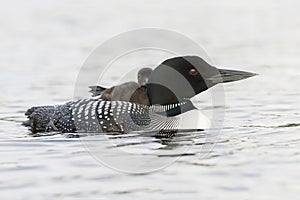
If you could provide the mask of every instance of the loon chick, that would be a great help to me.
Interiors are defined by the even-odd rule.
[[[91,98],[74,101],[71,101],[63,105],[34,107],[25,112],[29,119],[29,125],[33,132],[51,131],[70,132],[117,132],[126,133],[131,131],[150,130],[174,130],[178,129],[180,120],[179,115],[196,108],[189,99],[219,83],[225,83],[239,80],[254,76],[257,74],[246,72],[233,70],[219,69],[207,63],[201,58],[197,56],[185,56],[171,58],[166,60],[156,67],[151,73],[146,84],[147,92],[147,97],[151,106],[142,105],[126,101],[107,101],[100,98]]]
[[[148,78],[153,70],[150,68],[143,68],[138,71],[138,82],[130,81],[131,82],[126,82],[122,84],[114,86],[110,88],[106,88],[99,86],[90,86],[91,92],[93,97],[98,96],[102,99],[108,101],[126,101],[143,105],[148,105],[149,107],[150,103],[149,100],[147,96],[146,84],[148,80]]]

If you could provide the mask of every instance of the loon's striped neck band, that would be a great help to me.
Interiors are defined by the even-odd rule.
[[[191,110],[196,109],[196,108],[190,100],[186,101],[187,102],[177,104],[178,106],[166,110],[161,112],[156,112],[159,114],[164,115],[168,117],[172,117],[186,112]],[[170,105],[165,105],[168,106]]]

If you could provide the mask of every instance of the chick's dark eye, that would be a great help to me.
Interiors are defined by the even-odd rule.
[[[198,71],[196,69],[192,69],[188,72],[192,75],[194,75],[198,74]]]

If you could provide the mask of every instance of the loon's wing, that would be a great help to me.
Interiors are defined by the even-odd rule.
[[[160,130],[164,129],[173,130],[178,128],[179,121],[178,121],[177,117],[168,117],[156,113],[148,106],[122,101],[107,101],[100,99],[90,98],[92,99],[83,99],[66,103],[61,105],[51,106],[45,106],[35,107],[28,110],[27,115],[29,120],[29,124],[33,133],[40,132],[47,132],[58,131],[63,133],[86,132],[112,132],[127,133],[131,131],[144,130]]]

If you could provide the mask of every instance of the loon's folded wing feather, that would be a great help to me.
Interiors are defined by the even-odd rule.
[[[31,114],[28,116],[31,128],[33,132],[43,132],[56,131],[72,133],[73,132],[114,132],[127,133],[132,131],[147,130],[177,129],[179,122],[177,117],[169,117],[153,112],[155,110],[151,107],[123,101],[105,101],[101,99],[90,98],[76,101],[72,101],[62,105],[52,106],[46,106],[36,107],[29,109]]]

